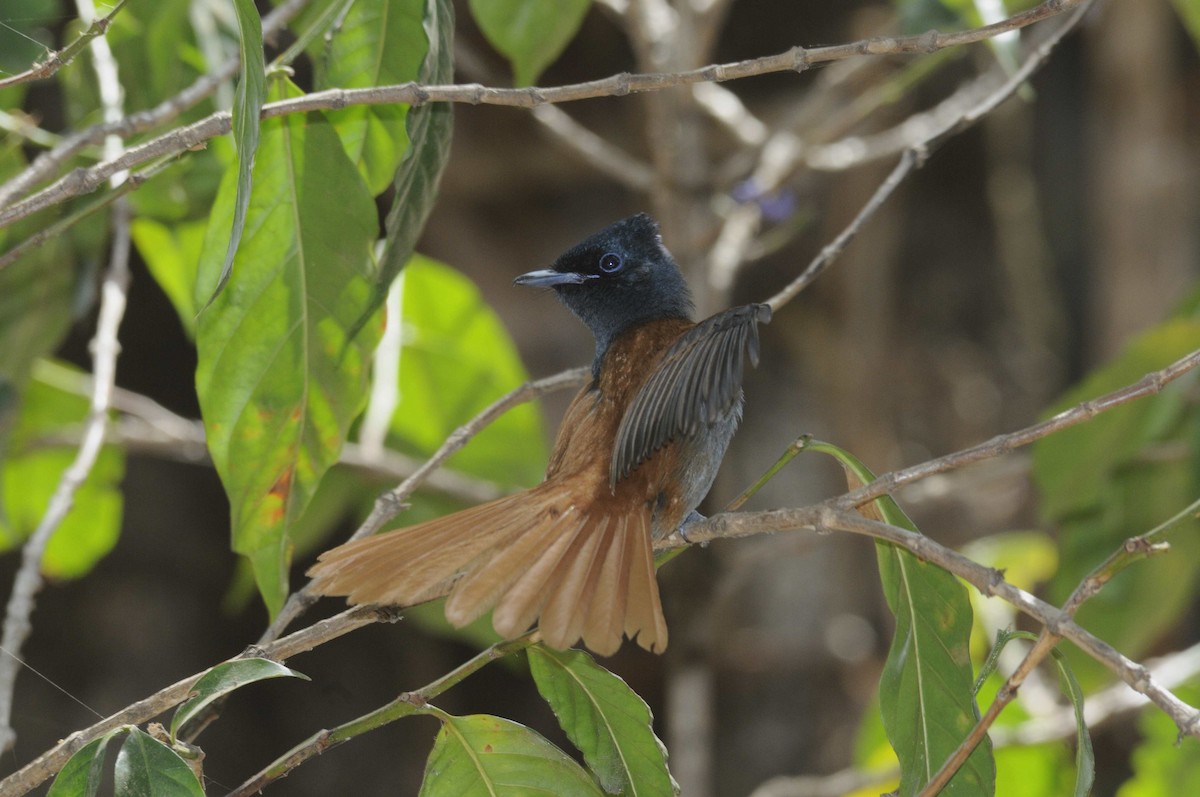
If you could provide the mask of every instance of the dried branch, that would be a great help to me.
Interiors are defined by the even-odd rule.
[[[528,108],[554,103],[661,90],[705,82],[721,82],[772,73],[804,70],[813,64],[855,57],[927,53],[984,40],[1006,32],[1016,30],[1085,4],[1091,0],[1047,0],[1040,5],[993,24],[969,30],[947,33],[932,31],[916,36],[871,38],[844,44],[810,48],[794,47],[780,54],[675,72],[634,74],[622,73],[598,80],[556,87],[498,88],[479,85],[424,86],[413,83],[357,89],[331,89],[266,105],[263,109],[264,119],[300,112],[341,109],[352,105],[405,103],[413,106],[436,102],[460,102]],[[94,190],[114,173],[134,167],[147,160],[182,152],[232,129],[229,112],[220,112],[129,149],[122,157],[72,172],[39,192],[19,202],[5,204],[8,187],[0,195],[0,226],[7,226],[38,211]],[[116,135],[126,135],[126,128],[119,123],[116,129],[105,129]],[[22,175],[13,180],[27,186],[28,180]]]

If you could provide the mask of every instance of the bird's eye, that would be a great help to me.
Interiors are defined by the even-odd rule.
[[[617,253],[609,252],[601,256],[598,263],[600,270],[606,273],[613,273],[619,271],[623,265],[624,261],[623,257]]]

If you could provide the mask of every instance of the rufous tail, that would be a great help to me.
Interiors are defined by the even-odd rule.
[[[581,511],[559,486],[542,486],[415,526],[348,543],[322,554],[309,572],[315,592],[345,597],[353,604],[414,605],[449,593],[445,609],[448,620],[461,628],[493,608],[493,628],[506,639],[520,635],[536,621],[546,644],[564,650],[582,638],[587,647],[601,655],[611,655],[619,648],[623,634],[654,653],[666,649],[668,638],[655,576],[648,512],[617,517]]]

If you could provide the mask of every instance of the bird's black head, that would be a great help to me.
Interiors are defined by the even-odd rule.
[[[663,245],[655,220],[643,213],[619,221],[584,240],[558,257],[551,268],[527,273],[517,278],[514,284],[553,287],[561,300],[593,331],[597,347],[593,371],[597,374],[608,346],[621,332],[636,325],[663,318],[690,318],[692,310],[690,292],[672,257]]]

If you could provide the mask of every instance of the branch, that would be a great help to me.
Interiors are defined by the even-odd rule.
[[[88,743],[120,726],[141,724],[188,699],[193,684],[208,672],[210,668],[179,681],[87,728],[74,733],[34,760],[0,782],[0,794],[15,797],[26,793],[58,772],[70,757]],[[292,657],[301,654],[363,626],[379,622],[393,623],[401,618],[397,613],[369,606],[359,606],[344,611],[267,645],[252,647],[232,658],[263,657],[282,662]]]
[[[104,17],[93,20],[77,38],[61,50],[49,52],[44,60],[31,66],[29,70],[4,78],[0,78],[0,90],[23,83],[49,78],[72,61],[92,40],[102,36],[107,32],[113,18],[125,6],[126,0],[118,0],[112,11]]]
[[[992,726],[1001,712],[1017,695],[1025,680],[1059,642],[1060,637],[1045,626],[1030,650],[999,690],[992,703],[958,747],[923,789],[918,797],[935,797],[961,767]],[[1134,562],[1155,554],[1165,552],[1170,548],[1163,539],[1187,520],[1194,519],[1200,512],[1200,500],[1197,500],[1176,515],[1146,534],[1130,538],[1080,582],[1061,609],[1062,617],[1073,618],[1082,604],[1098,593],[1116,574]]]
[[[7,654],[0,659],[0,751],[7,751],[15,744],[16,735],[11,723],[13,698],[21,663],[21,650],[32,629],[31,619],[36,595],[43,585],[41,565],[49,541],[73,507],[75,495],[87,480],[103,446],[115,379],[119,351],[118,330],[126,308],[129,273],[131,209],[123,199],[115,205],[112,217],[112,238],[109,261],[101,283],[101,298],[96,331],[91,343],[94,379],[89,411],[75,458],[63,474],[37,527],[22,548],[22,560],[7,604],[0,648]],[[106,40],[97,34],[89,38],[102,105],[106,116],[120,116],[121,87],[118,79],[116,62]],[[81,19],[94,18],[95,12],[90,0],[76,0]],[[116,154],[121,145],[118,139],[106,143],[108,154]],[[124,178],[114,175],[113,181]]]
[[[935,126],[904,152],[897,165],[846,228],[818,254],[797,278],[767,302],[775,312],[816,279],[856,236],[868,219],[872,217],[905,178],[924,163],[930,152],[950,137],[966,129],[985,116],[1019,89],[1045,61],[1062,38],[1077,25],[1090,8],[1092,0],[1084,0],[1067,20],[1033,50],[1022,64],[995,90],[954,117]],[[746,205],[740,214],[735,214],[727,222],[717,243],[713,248],[713,264],[710,278],[718,290],[727,289],[750,237],[756,229],[760,215],[756,205]]]
[[[109,121],[90,127],[66,137],[54,148],[38,156],[31,165],[0,187],[0,208],[5,208],[24,196],[34,186],[46,179],[56,170],[85,148],[98,144],[111,134],[125,139],[173,119],[214,93],[219,86],[237,74],[241,56],[234,56],[211,73],[201,77],[184,90],[155,107],[118,120]],[[262,19],[264,38],[279,30],[307,4],[310,0],[287,0]]]
[[[404,103],[414,107],[432,102],[460,102],[528,108],[554,103],[654,91],[706,82],[720,82],[779,72],[803,71],[813,64],[865,55],[874,56],[927,53],[981,41],[1009,31],[1016,30],[1086,4],[1089,0],[1046,0],[1042,4],[997,23],[963,31],[947,33],[932,31],[916,36],[870,38],[844,44],[810,48],[796,47],[775,55],[675,72],[631,74],[623,73],[598,80],[555,87],[500,88],[472,85],[425,86],[413,83],[358,89],[331,89],[263,106],[263,118],[313,111],[341,109],[352,105]],[[5,204],[6,193],[0,193],[0,228],[77,195],[93,191],[113,173],[129,169],[149,159],[181,152],[232,129],[229,112],[220,112],[135,147],[120,158],[75,171],[21,202]],[[125,128],[110,131],[123,136]]]
[[[315,756],[365,733],[425,710],[431,700],[491,662],[527,647],[534,642],[535,633],[528,633],[516,639],[493,644],[453,670],[419,689],[403,693],[380,708],[335,727],[319,731],[293,748],[229,793],[228,797],[249,797],[262,791],[267,785],[289,775],[296,767]]]

